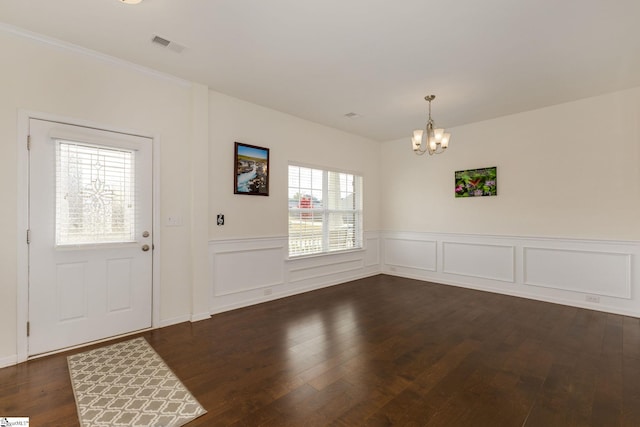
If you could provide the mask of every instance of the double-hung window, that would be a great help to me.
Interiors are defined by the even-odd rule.
[[[288,176],[289,218],[288,228],[290,257],[325,253],[362,248],[362,177],[354,174],[296,165],[289,165]]]

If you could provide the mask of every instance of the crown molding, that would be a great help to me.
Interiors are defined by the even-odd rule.
[[[119,58],[57,39],[37,33],[33,32],[8,24],[0,22],[0,32],[8,34],[66,51],[88,57],[114,65],[126,68],[161,79],[166,80],[184,87],[191,87],[193,82],[178,77]]]

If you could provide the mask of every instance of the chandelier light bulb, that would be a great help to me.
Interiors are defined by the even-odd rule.
[[[436,142],[437,143],[441,143],[444,133],[445,130],[443,128],[439,128],[434,130],[434,138]]]
[[[451,135],[450,133],[445,133],[443,136],[441,144],[442,148],[445,149],[448,147],[449,140]]]
[[[424,131],[419,129],[420,130],[414,130],[412,140],[412,148],[415,150],[419,150],[422,144],[422,138]]]

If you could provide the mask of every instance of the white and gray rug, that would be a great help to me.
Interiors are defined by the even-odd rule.
[[[206,413],[206,412],[143,337],[88,351],[68,357],[68,364],[80,422],[83,427],[106,426],[181,426]]]

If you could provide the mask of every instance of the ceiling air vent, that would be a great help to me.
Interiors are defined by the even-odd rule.
[[[152,43],[153,43],[164,48],[167,48],[177,53],[181,53],[185,48],[185,47],[181,45],[164,38],[157,35],[154,35],[152,39]]]

